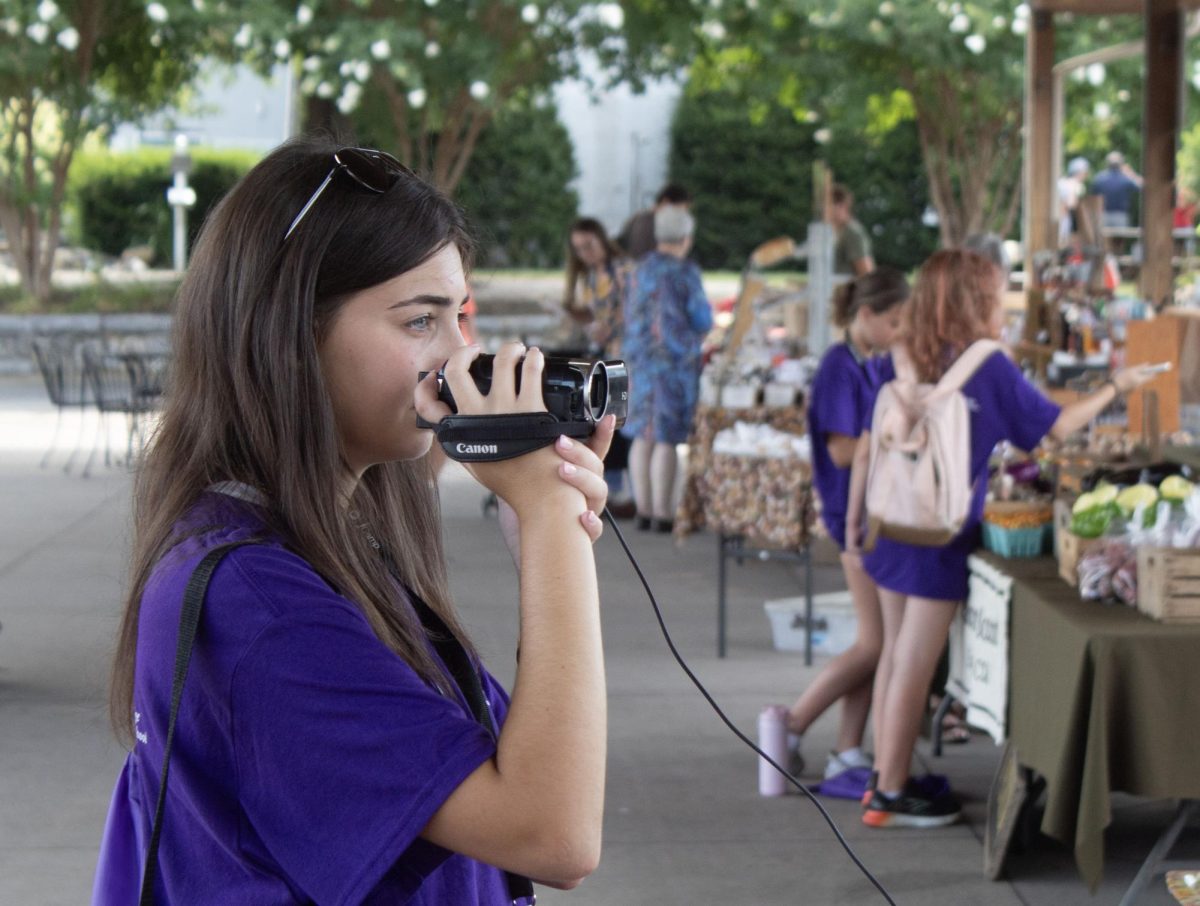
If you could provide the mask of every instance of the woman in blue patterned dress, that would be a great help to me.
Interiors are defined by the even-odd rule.
[[[713,325],[712,310],[703,289],[698,265],[686,258],[691,247],[694,220],[685,208],[666,204],[655,213],[656,250],[641,260],[635,273],[625,317],[624,356],[631,370],[629,415],[622,432],[632,440],[629,462],[640,528],[670,533],[673,523],[672,495],[676,469],[676,444],[687,441],[698,396],[701,361],[701,343]]]

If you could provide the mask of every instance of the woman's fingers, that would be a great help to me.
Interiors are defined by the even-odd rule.
[[[601,512],[606,504],[608,493],[608,488],[603,476],[603,465],[593,451],[586,446],[564,436],[558,439],[555,446],[557,452],[563,460],[558,467],[560,478],[583,493],[587,502],[588,509],[597,514]]]
[[[438,378],[436,372],[429,372],[424,378],[419,381],[414,393],[414,400],[416,409],[419,415],[427,421],[436,425],[443,418],[451,414],[451,408],[438,398]]]
[[[580,516],[580,521],[589,536],[590,540],[594,543],[600,538],[603,532],[603,522],[594,510],[589,509]]]
[[[587,445],[601,461],[606,456],[616,431],[616,416],[611,414],[604,417],[597,425],[595,431],[587,441]]]
[[[565,461],[600,476],[604,474],[604,467],[602,459],[592,448],[590,444],[573,439],[565,435],[560,435],[556,441],[555,448],[559,456]]]
[[[542,411],[546,409],[543,397],[543,374],[545,362],[544,355],[539,348],[535,347],[529,349],[525,354],[521,367],[521,386],[517,398],[517,411]]]
[[[522,357],[526,355],[526,347],[520,342],[509,342],[502,345],[495,355],[492,365],[492,377],[490,389],[487,395],[487,408],[489,412],[514,412],[513,401],[516,396],[516,372]]]
[[[477,345],[468,345],[455,350],[447,361],[443,369],[447,381],[459,412],[467,413],[477,411],[483,406],[483,398],[468,371],[471,364],[481,354],[481,347]]]

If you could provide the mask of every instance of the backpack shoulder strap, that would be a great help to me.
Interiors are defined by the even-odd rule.
[[[902,341],[893,345],[890,350],[896,377],[902,381],[914,383],[919,382],[915,367],[909,354],[906,344]]]
[[[985,338],[976,341],[963,352],[938,382],[934,391],[937,396],[944,396],[959,390],[968,382],[975,373],[993,353],[1004,350],[1004,345],[995,340]]]

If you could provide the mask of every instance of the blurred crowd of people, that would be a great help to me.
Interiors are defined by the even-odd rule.
[[[935,385],[977,341],[1001,340],[1010,264],[1001,238],[991,234],[971,235],[960,248],[936,252],[920,269],[911,290],[905,275],[874,261],[869,233],[854,216],[852,191],[835,184],[827,217],[835,232],[833,269],[838,281],[831,317],[844,336],[824,352],[806,401],[814,483],[825,528],[838,548],[857,619],[857,636],[850,648],[827,663],[786,712],[792,773],[803,772],[802,739],[815,720],[836,702],[842,703],[836,748],[829,753],[818,789],[825,794],[860,800],[867,826],[932,827],[957,821],[961,809],[946,777],[912,774],[911,765],[916,738],[931,701],[954,613],[967,595],[967,556],[979,545],[989,456],[1002,440],[1032,450],[1046,435],[1062,438],[1149,377],[1138,370],[1118,371],[1099,391],[1061,408],[1034,386],[1000,346],[985,355],[961,388],[970,408],[971,514],[950,543],[930,547],[882,537],[865,544],[864,477],[870,470],[872,416],[881,387],[895,379],[903,362],[904,378]],[[629,417],[622,433],[629,443],[626,465],[639,529],[671,532],[676,445],[688,440],[697,402],[701,343],[714,322],[696,264],[688,258],[695,226],[686,190],[672,184],[661,191],[652,208],[634,214],[613,243],[600,223],[587,217],[572,224],[565,310],[584,332],[590,355],[625,358],[632,374]],[[1104,197],[1106,226],[1128,225],[1141,180],[1115,151],[1106,170],[1090,182],[1086,160],[1072,160],[1059,189],[1064,235],[1074,235],[1079,201],[1089,190]],[[962,742],[970,736],[961,722],[950,730]],[[867,752],[865,738],[869,721],[875,754]],[[619,493],[624,479],[610,474],[610,486]]]

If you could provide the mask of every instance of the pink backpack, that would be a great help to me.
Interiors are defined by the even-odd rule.
[[[897,376],[880,389],[872,414],[869,467],[866,492],[867,528],[864,550],[872,550],[878,536],[918,546],[944,546],[959,533],[969,513],[973,489],[970,471],[970,416],[962,388],[989,356],[1003,347],[996,340],[980,339],[964,351],[936,385],[920,383],[903,343],[892,351]]]

